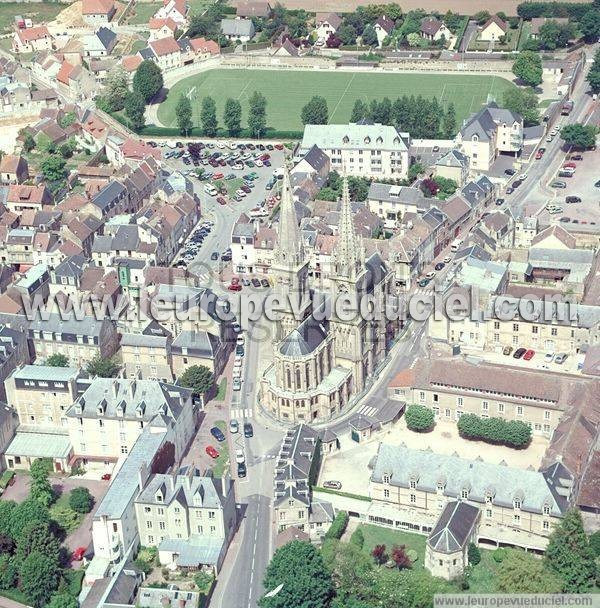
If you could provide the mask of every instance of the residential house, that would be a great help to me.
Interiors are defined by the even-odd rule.
[[[341,25],[343,20],[340,16],[335,13],[329,13],[325,14],[317,14],[315,20],[316,26],[315,30],[317,35],[318,40],[326,41],[331,35],[335,34]]]
[[[105,57],[111,54],[117,42],[117,36],[115,32],[108,28],[103,26],[98,29],[94,34],[83,36],[84,56],[94,58]]]
[[[82,5],[82,15],[84,20],[88,25],[95,26],[109,23],[117,12],[113,0],[83,0]]]
[[[227,343],[218,336],[208,331],[198,330],[182,330],[172,341],[170,348],[172,371],[175,378],[179,378],[190,366],[197,365],[205,366],[212,371],[217,378],[224,370],[231,349]]]
[[[188,3],[184,0],[163,0],[163,6],[155,13],[153,17],[159,19],[172,19],[180,29],[184,29],[187,25],[187,19],[189,8]]]
[[[171,382],[173,378],[171,359],[171,347],[172,339],[171,334],[157,323],[152,321],[139,333],[122,333],[120,344],[125,377],[129,378],[152,379],[159,380],[163,382]]]
[[[220,28],[223,36],[232,41],[248,42],[255,36],[255,27],[251,20],[245,19],[233,19],[225,18],[222,19]]]
[[[479,33],[478,40],[489,42],[496,42],[506,35],[509,26],[505,21],[496,15],[493,15],[481,28]]]
[[[6,200],[5,206],[8,210],[18,214],[27,209],[42,210],[43,205],[48,205],[52,203],[52,196],[50,192],[44,184],[35,185],[18,184],[10,186]]]
[[[452,36],[452,34],[443,21],[440,20],[434,17],[426,17],[421,21],[420,32],[421,36],[425,39],[434,42],[436,42],[442,39],[449,41]]]
[[[4,403],[0,403],[0,455],[5,455],[7,449],[15,434],[18,422],[13,408]],[[0,468],[8,467],[8,465],[3,456],[0,462]]]
[[[28,162],[23,156],[19,155],[5,154],[0,161],[0,183],[4,185],[20,184],[29,179],[28,166]]]
[[[181,50],[177,42],[173,36],[157,39],[149,42],[149,47],[152,51],[155,57],[155,60],[161,69],[162,70],[166,70],[181,67],[182,63],[181,54]]]
[[[263,19],[269,19],[272,13],[272,9],[268,1],[257,0],[245,0],[237,4],[236,13],[236,17],[244,19],[250,19],[254,18]]]
[[[215,574],[219,572],[237,525],[236,504],[232,481],[227,473],[221,477],[202,477],[194,466],[188,465],[173,474],[153,474],[135,500],[136,517],[140,542],[147,547],[157,547],[159,560],[162,565],[187,569],[210,568]]]
[[[384,222],[384,227],[388,229],[395,229],[399,227],[403,217],[408,213],[420,213],[427,209],[431,204],[420,189],[414,187],[385,184],[374,181],[370,185],[367,197],[367,206],[370,211],[378,215]]]
[[[436,175],[444,178],[454,180],[460,188],[465,184],[468,178],[470,167],[470,158],[454,147],[436,160],[434,164],[434,170]]]
[[[151,18],[149,22],[150,36],[148,40],[149,42],[163,38],[174,37],[178,27],[176,22],[172,18]]]
[[[30,53],[42,51],[51,50],[53,45],[53,38],[46,26],[37,26],[26,29],[18,29],[14,35],[12,48],[15,53]]]
[[[385,15],[381,15],[377,20],[374,25],[374,27],[377,37],[379,49],[383,46],[385,40],[390,36],[393,31],[395,26],[395,22],[391,19]]]
[[[399,133],[395,127],[379,124],[357,124],[351,123],[346,125],[342,124],[318,125],[305,125],[303,138],[300,147],[300,155],[304,155],[315,145],[329,156],[332,170],[358,176],[376,179],[380,177],[400,179],[406,178],[408,174],[410,136],[405,133]]]

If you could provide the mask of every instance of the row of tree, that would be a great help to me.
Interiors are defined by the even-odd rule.
[[[378,123],[395,126],[399,131],[409,132],[413,138],[453,138],[457,128],[455,107],[451,101],[446,108],[434,97],[430,99],[420,96],[404,96],[397,98],[393,103],[387,96],[380,101],[374,99],[368,104],[360,99],[355,102],[352,112],[350,122],[356,123],[362,120],[368,120]]]
[[[461,437],[474,440],[482,440],[489,443],[501,444],[517,448],[523,448],[527,446],[531,439],[531,430],[530,426],[523,422],[518,420],[507,420],[500,418],[483,418],[473,414],[462,414],[457,423],[458,430]]]
[[[587,80],[593,93],[598,95],[600,92],[600,49],[596,51],[592,65],[588,73]]]

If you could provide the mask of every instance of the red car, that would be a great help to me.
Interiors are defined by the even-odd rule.
[[[73,552],[72,557],[72,561],[80,561],[82,560],[85,553],[86,549],[85,547],[79,547]]]
[[[221,196],[220,196],[215,200],[221,205],[226,205],[227,202],[226,199]]]
[[[274,146],[277,150],[281,150],[283,149],[283,145],[281,144],[275,144],[275,146]]]
[[[223,179],[224,175],[223,173],[215,173],[212,177],[213,180],[219,180]]]
[[[102,475],[101,479],[104,481],[109,481],[111,479],[111,475],[110,473],[106,473]]]
[[[572,162],[568,162],[563,165],[563,168],[570,168],[575,169],[576,167],[576,163]]]
[[[260,157],[261,162],[262,161],[269,160],[270,158],[270,156],[267,152]]]
[[[536,160],[540,160],[543,156],[544,155],[544,151],[541,150],[541,149],[536,152],[536,157],[535,155]]]
[[[210,446],[207,446],[205,451],[210,457],[214,459],[218,458],[220,454],[219,453],[214,447],[209,445]]]
[[[233,283],[233,282],[228,286],[228,290],[237,292],[242,290],[242,286],[238,283]]]
[[[535,351],[531,349],[528,349],[523,356],[523,359],[526,360],[530,360],[534,357],[535,353]]]

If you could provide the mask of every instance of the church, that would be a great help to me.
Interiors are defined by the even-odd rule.
[[[280,421],[292,424],[330,420],[344,412],[353,396],[362,392],[367,382],[387,354],[397,329],[397,322],[387,322],[384,314],[374,315],[361,314],[361,302],[375,301],[379,307],[395,294],[395,284],[392,272],[376,252],[366,259],[362,238],[357,235],[353,221],[347,178],[344,176],[337,244],[333,256],[333,269],[327,294],[313,290],[309,286],[309,256],[302,238],[291,190],[289,176],[286,170],[283,180],[277,243],[274,252],[271,274],[274,284],[274,294],[282,304],[272,329],[273,361],[262,376],[259,397],[260,406]]]

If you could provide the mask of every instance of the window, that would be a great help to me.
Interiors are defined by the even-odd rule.
[[[416,487],[416,481],[414,480],[410,480],[409,485],[410,489],[415,489]]]
[[[551,416],[551,412],[547,410],[545,410],[544,413],[544,420],[550,420]]]
[[[498,403],[498,412],[500,413],[504,413],[505,409],[504,404],[502,403]]]
[[[415,494],[411,494],[410,497],[410,502],[412,503],[416,503],[416,496]]]
[[[426,397],[426,396],[424,391],[420,391],[419,396],[420,401],[425,401]]]
[[[150,536],[147,537],[148,544],[150,545],[154,544],[154,537],[150,535]]]
[[[513,326],[513,332],[518,332],[519,330],[519,325],[518,323],[514,323]]]
[[[521,520],[521,516],[517,514],[515,514],[513,519],[514,523],[516,526],[520,525]]]
[[[542,525],[542,529],[545,530],[549,530],[549,522],[547,520],[543,520]]]
[[[390,493],[389,489],[384,489],[383,494],[385,499],[390,497]]]
[[[457,397],[457,406],[462,406],[463,404],[463,397]]]
[[[492,516],[492,509],[486,509],[485,514],[486,514],[486,518],[491,518]]]
[[[553,336],[557,336],[557,328],[551,328],[551,335]]]
[[[489,410],[489,402],[487,401],[482,401],[482,410],[487,411]]]
[[[153,526],[152,521],[147,521],[146,524],[147,522],[147,527],[148,529],[152,529]]]
[[[521,507],[521,501],[520,499],[516,499],[513,501],[513,505],[515,509],[520,509]]]
[[[521,406],[517,406],[516,411],[517,415],[523,415],[523,407]]]
[[[384,473],[383,476],[383,483],[389,484],[390,482],[390,475],[386,473]]]
[[[165,530],[165,522],[159,522],[159,529],[161,530]]]
[[[463,488],[461,491],[461,498],[464,499],[468,499],[469,495],[469,491],[467,488]]]
[[[549,505],[544,505],[543,508],[543,514],[546,515],[550,515],[550,509]]]

